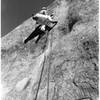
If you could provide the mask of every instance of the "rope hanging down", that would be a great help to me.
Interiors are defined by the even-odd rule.
[[[37,90],[36,92],[35,99],[33,100],[37,100],[38,94],[40,87],[41,82],[44,69],[45,64],[44,66],[46,57],[44,54],[44,58],[43,65],[41,71],[40,77]]]
[[[40,88],[41,80],[42,82],[42,77],[45,65],[45,62],[47,58],[47,55],[45,51],[44,57],[43,66],[42,67],[40,76],[38,85],[36,93],[35,98],[34,100],[37,100],[38,94]],[[46,39],[48,36],[48,32],[46,32]]]
[[[48,74],[47,87],[47,99],[45,100],[49,100],[49,87],[50,83],[49,85],[50,75],[51,66],[51,62],[52,50],[52,46],[53,38],[53,34],[51,32],[50,45],[50,50],[49,61]]]
[[[53,37],[52,39],[53,35],[51,33],[50,46],[50,50],[49,61],[49,65],[47,74],[48,74],[47,87],[47,94],[46,98],[48,98],[45,100],[49,100],[49,86],[50,72],[51,64],[50,63],[51,57],[52,47],[52,43],[53,39],[52,41]],[[47,55],[45,51],[44,57],[43,66],[42,67],[40,76],[38,86],[35,97],[35,99],[33,100],[37,100],[38,94],[40,87],[41,82],[44,69],[45,65],[45,62],[47,58]],[[46,34],[48,38],[48,33],[46,33]]]

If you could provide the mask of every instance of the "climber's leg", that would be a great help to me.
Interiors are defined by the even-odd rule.
[[[24,42],[25,44],[32,39],[34,39],[38,34],[39,33],[35,31],[33,32],[32,32],[30,36],[26,39],[25,40]]]
[[[32,32],[30,36],[26,39],[25,40],[24,42],[25,44],[32,39],[33,39],[41,33],[41,32],[40,28],[36,28],[36,30]]]
[[[36,45],[40,39],[44,36],[45,32],[43,32],[40,34],[39,35],[36,41],[35,40]]]

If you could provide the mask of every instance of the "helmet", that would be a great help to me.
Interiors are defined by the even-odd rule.
[[[42,7],[42,10],[47,10],[47,8],[46,7]]]
[[[46,7],[42,7],[42,11],[41,9],[40,13],[45,15],[47,12],[47,8]]]

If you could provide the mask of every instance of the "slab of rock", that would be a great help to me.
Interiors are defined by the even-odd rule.
[[[50,31],[48,38],[48,41],[46,42],[46,38],[45,36],[41,39],[37,45],[34,43],[35,39],[32,40],[25,44],[23,42],[35,28],[36,26],[36,22],[31,19],[33,18],[30,18],[24,22],[19,26],[2,38],[1,43],[1,52],[2,64],[1,68],[2,74],[2,83],[3,87],[8,88],[10,90],[6,92],[3,100],[34,100],[36,93],[40,77],[42,67],[44,66],[44,69],[40,86],[38,93],[38,95],[37,100],[47,100],[48,76],[48,69],[50,73],[49,82],[49,92],[48,96],[49,100],[97,100],[98,98],[98,79],[99,81],[98,74],[98,19],[98,0],[55,0],[51,5],[46,8],[48,8],[48,12],[49,14],[53,13],[55,18],[53,19],[58,20],[58,24],[54,27],[54,29]],[[27,84],[29,78],[30,80],[29,84]]]

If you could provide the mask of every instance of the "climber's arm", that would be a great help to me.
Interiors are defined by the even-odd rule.
[[[33,17],[34,20],[38,20],[39,18],[43,19],[41,18],[46,19],[47,19],[47,16],[43,14],[38,13],[34,16]]]

